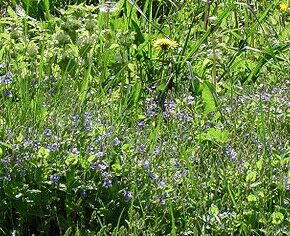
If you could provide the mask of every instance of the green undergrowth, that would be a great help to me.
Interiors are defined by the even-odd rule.
[[[289,9],[279,1],[257,1],[250,5],[247,1],[132,1],[122,0],[116,3],[81,2],[31,1],[0,1],[0,77],[0,235],[198,235],[289,235],[290,133],[289,118],[290,98],[289,61],[290,39]]]

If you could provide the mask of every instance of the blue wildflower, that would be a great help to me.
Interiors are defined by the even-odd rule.
[[[9,164],[10,158],[11,157],[6,157],[2,159],[2,164],[5,166],[7,166],[8,162]]]
[[[47,136],[51,136],[52,134],[52,133],[51,129],[47,128],[44,130],[44,134]]]
[[[50,146],[50,151],[55,152],[58,148],[58,144],[54,143]]]
[[[230,157],[232,161],[236,161],[237,159],[237,154],[232,147],[227,147],[226,150],[226,154]]]
[[[79,154],[79,152],[77,148],[75,147],[73,148],[72,149],[71,153],[75,155]]]
[[[23,164],[21,160],[19,159],[16,160],[16,161],[19,168],[22,168],[23,166]]]
[[[159,197],[159,202],[161,205],[165,205],[165,200],[161,197]]]
[[[12,98],[13,96],[12,92],[8,90],[5,90],[4,93],[4,97],[8,98]]]
[[[114,141],[114,146],[119,146],[121,143],[121,141],[117,138],[115,138]]]
[[[125,191],[123,195],[124,196],[124,200],[127,202],[129,202],[130,201],[132,197],[132,193],[129,191]]]
[[[54,174],[50,176],[50,180],[52,183],[56,183],[59,179],[59,177],[55,172]]]
[[[103,184],[104,187],[107,188],[112,187],[112,180],[108,178],[105,178]]]
[[[87,192],[86,194],[85,190],[81,190],[80,192],[80,196],[83,198],[85,198],[87,196]]]

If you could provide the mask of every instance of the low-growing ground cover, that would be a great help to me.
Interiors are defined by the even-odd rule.
[[[0,235],[253,235],[289,235],[290,168],[289,123],[290,94],[289,65],[290,36],[289,9],[286,1],[257,1],[252,4],[247,1],[122,1],[115,3],[108,2],[92,5],[57,5],[49,1],[39,1],[36,9],[31,1],[7,2],[0,7],[0,135]]]

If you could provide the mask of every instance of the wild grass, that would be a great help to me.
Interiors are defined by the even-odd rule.
[[[289,53],[290,41],[289,8],[281,8],[281,1],[220,1],[145,1],[121,0],[116,3],[70,1],[0,1],[0,155],[1,159],[0,170],[0,235],[222,235],[289,235],[289,186],[290,182],[289,110],[290,106]],[[157,49],[156,42],[166,44]]]

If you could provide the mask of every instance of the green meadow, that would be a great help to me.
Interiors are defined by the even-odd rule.
[[[288,0],[257,1],[241,0],[122,0],[114,2],[91,0],[0,0],[0,235],[23,236],[29,235],[68,236],[169,236],[246,235],[277,236],[290,234],[290,6]]]

